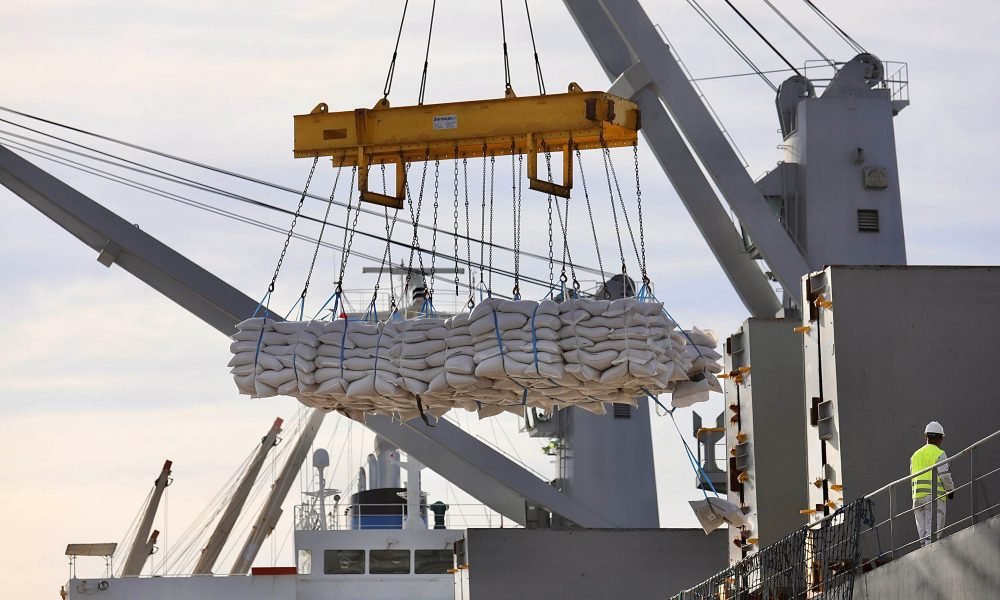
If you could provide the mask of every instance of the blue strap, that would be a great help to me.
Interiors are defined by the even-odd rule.
[[[335,291],[323,304],[314,316],[312,320],[316,320],[331,301],[334,301],[334,306],[331,310],[331,321],[337,320],[337,311],[340,305],[341,292]]]
[[[288,312],[284,317],[284,320],[288,320],[290,315],[294,311],[296,307],[299,307],[299,318],[296,320],[302,321],[304,316],[304,304],[305,298],[301,296],[292,306]]]
[[[267,320],[269,317],[269,300],[272,292],[269,290],[262,298],[251,317],[251,318],[255,318],[262,306],[264,307],[264,313],[263,320],[257,342],[255,353],[255,358],[254,362],[255,370],[254,379],[256,379],[256,369],[262,344],[262,340]]]
[[[378,313],[375,299],[373,298],[368,307],[363,317],[363,321],[378,321]]]
[[[537,375],[541,375],[539,367],[537,344],[537,337],[535,323],[536,313],[541,303],[535,305],[532,315],[531,320],[532,346],[535,367]]]
[[[500,351],[501,365],[505,373],[512,382],[521,387],[523,391],[522,395],[521,404],[526,405],[528,392],[528,388],[516,380],[506,369],[504,349],[500,335],[498,321],[495,307],[491,306],[491,308],[494,324],[494,329],[499,351]]]
[[[421,316],[428,317],[436,317],[437,315],[436,309],[434,307],[431,297],[425,296],[420,310]]]
[[[720,497],[718,492],[691,450],[687,442],[684,438],[677,424],[673,414],[676,409],[668,409],[659,401],[658,397],[654,395],[642,386],[642,391],[652,400],[664,410],[670,417],[688,458],[689,462],[695,471],[697,477],[706,483],[716,497]],[[706,491],[702,488],[703,495],[708,498]]]
[[[342,333],[342,338],[340,348],[340,360],[341,378],[344,379],[344,365],[345,357],[344,353],[346,337],[349,328],[350,320],[345,318],[344,320],[345,324],[344,329]]]
[[[261,299],[252,314],[250,318],[254,318],[258,313],[263,306],[267,311],[267,304],[269,304],[269,299],[272,291],[268,290]]]
[[[384,332],[380,331],[376,344],[375,351],[375,356],[373,372],[373,376],[377,379],[378,364],[380,352],[379,351],[381,347],[381,340]],[[375,382],[373,380],[373,386],[375,386]],[[377,388],[376,391],[377,394]]]

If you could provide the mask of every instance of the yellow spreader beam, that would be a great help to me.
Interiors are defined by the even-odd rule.
[[[385,99],[372,108],[330,113],[324,102],[307,114],[294,116],[294,154],[295,158],[331,156],[334,166],[357,166],[361,200],[399,209],[403,207],[405,196],[405,164],[418,161],[524,154],[528,156],[528,175],[531,189],[568,198],[572,187],[573,150],[636,145],[641,113],[635,103],[603,92],[584,92],[575,84],[570,84],[568,93],[391,108]],[[395,195],[387,195],[368,190],[369,165],[396,164]],[[537,158],[540,152],[563,152],[563,172],[561,185],[538,178]]]

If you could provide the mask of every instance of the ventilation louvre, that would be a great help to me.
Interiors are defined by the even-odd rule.
[[[627,404],[617,403],[613,403],[613,415],[616,419],[620,418],[629,419],[631,418],[631,406]]]
[[[880,232],[879,219],[879,213],[877,209],[860,209],[857,211],[858,229],[861,232]]]

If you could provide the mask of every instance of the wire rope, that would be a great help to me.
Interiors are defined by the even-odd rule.
[[[796,75],[802,76],[796,68],[767,38],[730,0],[724,0],[725,2],[756,35],[791,69],[795,71]]]
[[[509,95],[513,93],[511,82],[507,37],[506,36],[505,20],[503,4],[503,0],[499,0],[500,16],[502,35],[502,46],[504,67],[505,87],[505,93]]]
[[[803,0],[832,30],[840,36],[842,40],[850,46],[857,52],[863,53],[867,51],[841,28],[810,0]]]
[[[16,147],[21,151],[33,156],[116,183],[226,218],[276,233],[285,234],[286,230],[277,226],[222,209],[170,192],[115,175],[66,159],[62,159],[52,154],[47,155],[7,141],[5,145]],[[292,238],[314,244],[318,239],[296,232]],[[382,262],[380,258],[352,250],[352,254],[376,263]],[[343,252],[345,247],[322,241],[322,247]],[[291,215],[293,211],[268,205],[272,209],[282,213]],[[407,248],[411,247],[404,243],[393,240],[391,244]],[[386,240],[362,231],[361,235],[384,241]],[[345,227],[332,222],[327,222],[328,226],[339,228]],[[304,215],[303,219],[319,222],[319,219]],[[508,277],[512,276],[509,271],[502,271],[498,274]],[[469,260],[466,264],[472,267],[481,266]]]
[[[538,53],[535,38],[528,0],[524,0],[525,8],[533,52],[536,74],[537,81],[540,95],[546,95],[546,90]]]
[[[796,26],[769,0],[762,0],[785,24],[795,32],[798,36],[802,40],[825,61],[831,66],[835,66],[835,63],[829,58]]]
[[[707,12],[696,0],[686,0],[688,4],[709,26],[751,69],[756,74],[774,91],[777,92],[777,88],[764,73]]]
[[[273,206],[227,190],[216,187],[113,154],[8,120],[0,118],[0,121],[25,130],[108,158],[100,158],[8,131],[0,130],[1,133],[87,158],[202,191],[272,209]],[[0,110],[38,121],[178,162],[287,193],[301,194],[303,190],[296,190],[292,188],[183,158],[170,155],[162,152],[55,122],[0,106]],[[487,242],[482,234],[479,239],[465,239],[484,245],[488,244],[492,253],[493,248],[512,253],[514,249],[499,243]],[[383,213],[359,206],[362,213],[383,218]],[[521,254],[536,260],[547,260],[544,256],[522,250]],[[328,203],[328,197],[307,193],[306,198]],[[580,266],[581,270],[594,274],[600,274],[600,270],[590,267]],[[346,209],[347,204],[341,201],[333,200],[335,205]],[[417,222],[416,227],[427,230],[432,228],[428,225]],[[414,222],[399,219],[405,225],[413,226]],[[127,164],[115,163],[108,159],[120,161]],[[484,147],[484,159],[486,155]]]
[[[433,0],[427,39],[424,64],[421,79],[418,101],[418,105],[423,105],[424,101],[429,63],[429,53],[431,45],[436,7],[436,0]]]
[[[383,99],[387,99],[389,95],[394,76],[396,61],[398,54],[399,45],[407,11],[409,0],[405,0],[394,49],[390,62],[383,91]]]

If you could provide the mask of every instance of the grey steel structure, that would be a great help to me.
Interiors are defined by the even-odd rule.
[[[756,549],[774,543],[807,522],[800,512],[808,502],[804,423],[807,416],[803,399],[803,359],[801,335],[792,330],[800,323],[790,318],[750,318],[726,341],[725,354],[726,372],[739,374],[740,381],[730,378],[725,381],[726,412],[726,441],[728,464],[728,500],[745,507],[752,526],[743,531],[730,528],[728,552],[731,563],[738,561]]]
[[[557,530],[497,529],[468,529],[469,597],[478,600],[552,600],[556,599],[599,600],[618,598],[633,600],[664,600],[672,592],[689,587],[724,568],[726,564],[724,545],[728,542],[725,531],[716,531],[707,537],[701,529],[621,529]]]
[[[1000,422],[1000,404],[988,386],[989,357],[1000,355],[1000,267],[854,267],[830,267],[806,279],[802,305],[814,307],[803,315],[803,324],[811,327],[804,337],[805,397],[810,411],[806,428],[809,479],[820,486],[809,485],[809,505],[822,517],[827,501],[837,505],[873,491],[908,467],[911,454],[924,443],[923,428],[931,420],[941,421],[946,433],[944,449],[953,453],[994,432]],[[948,503],[948,522],[955,522],[970,515],[969,497]],[[900,485],[891,501],[896,512],[911,503],[909,490]],[[979,483],[988,498],[1000,498],[1000,480]],[[916,538],[915,528],[906,527],[893,534],[898,545]],[[969,473],[957,468],[953,476],[956,486],[969,481]],[[876,521],[886,518],[890,507],[876,506]],[[832,303],[828,309],[815,305],[819,296]]]
[[[643,114],[642,134],[752,317],[771,318],[784,310],[795,315],[801,277],[826,264],[906,264],[892,118],[905,106],[885,83],[884,65],[872,55],[860,55],[842,66],[819,98],[812,83],[803,77],[792,77],[781,86],[776,101],[785,147],[784,162],[760,182],[753,181],[666,43],[637,0],[563,0],[612,83],[610,92],[637,102]],[[636,465],[591,481],[567,479],[567,492],[586,502],[605,496],[609,505],[635,505],[634,485],[654,478],[629,432],[607,419],[578,432],[568,429],[562,443],[578,457],[598,456],[606,447],[620,448],[620,463]],[[782,435],[781,425],[761,422],[763,439]],[[802,444],[786,438],[782,451],[804,454]],[[779,357],[802,351],[793,340],[788,348],[776,349]],[[785,383],[774,383],[788,392],[801,378],[795,374]],[[772,278],[786,290],[780,299],[772,286]],[[738,229],[728,215],[727,204],[739,221]],[[564,466],[560,471],[575,474],[581,470]],[[594,463],[579,461],[590,471]]]

